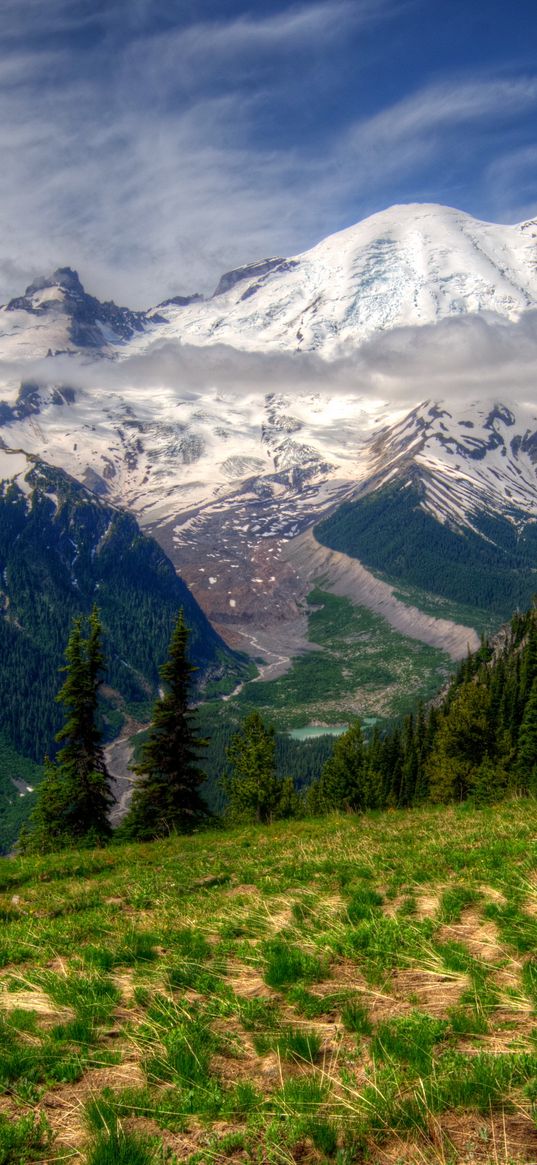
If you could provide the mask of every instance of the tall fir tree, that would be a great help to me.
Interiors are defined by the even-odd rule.
[[[232,820],[268,823],[280,814],[283,791],[287,803],[290,791],[287,785],[284,791],[276,772],[276,741],[274,728],[266,726],[258,712],[252,712],[245,719],[240,731],[233,736],[227,751],[229,769],[223,780],[223,787],[229,801],[228,815]]]
[[[472,789],[475,774],[485,759],[490,757],[493,735],[489,718],[490,694],[486,684],[472,681],[459,685],[439,724],[427,765],[430,793],[433,802],[461,801],[467,798]]]
[[[518,738],[517,750],[516,771],[520,792],[537,795],[537,679],[534,679],[525,708]]]
[[[319,792],[320,802],[325,811],[336,810],[357,812],[369,807],[370,803],[363,737],[360,723],[357,719],[347,731],[337,738],[332,755],[325,763],[321,772]]]
[[[24,842],[25,848],[42,852],[77,844],[104,844],[111,835],[109,812],[114,800],[106,767],[100,732],[97,724],[98,694],[105,663],[102,647],[102,630],[98,609],[94,606],[88,621],[88,634],[84,636],[84,620],[79,617],[74,620],[65,652],[64,682],[56,698],[66,709],[66,721],[55,738],[62,746],[55,761],[46,760],[44,777],[39,787],[37,801]]]
[[[167,659],[160,670],[164,691],[155,704],[148,738],[143,746],[140,763],[133,770],[139,778],[135,786],[130,809],[121,832],[130,837],[147,840],[165,836],[173,832],[190,832],[209,812],[199,789],[206,776],[198,764],[206,743],[199,735],[196,712],[190,705],[192,682],[197,669],[190,661],[188,653],[189,632],[181,609],[172,634]]]

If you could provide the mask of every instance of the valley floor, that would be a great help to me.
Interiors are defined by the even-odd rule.
[[[340,817],[168,839],[165,843],[66,853],[42,859],[5,859],[0,867],[0,1160],[7,1163],[81,1160],[89,1165],[201,1162],[312,1163],[509,1163],[537,1161],[537,1041],[537,803],[520,801],[476,812],[467,806]]]

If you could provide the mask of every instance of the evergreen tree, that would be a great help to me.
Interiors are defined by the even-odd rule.
[[[44,763],[44,774],[37,791],[37,800],[31,815],[29,823],[25,823],[19,835],[18,848],[22,853],[48,852],[65,848],[69,845],[70,839],[67,827],[67,818],[68,800],[66,787],[57,766],[47,756]]]
[[[473,681],[460,685],[440,723],[427,767],[430,784],[430,796],[433,801],[440,802],[465,799],[471,790],[474,776],[486,757],[490,757],[492,735],[489,717],[490,695],[486,685]]]
[[[415,744],[417,759],[417,767],[413,799],[413,804],[422,804],[427,800],[429,791],[428,786],[426,763],[429,746],[429,729],[427,720],[424,713],[423,707],[420,705],[418,709],[415,732]]]
[[[397,807],[400,803],[402,783],[402,767],[403,759],[401,731],[397,725],[385,738],[382,745],[381,756],[382,788],[382,804],[392,807]]]
[[[506,770],[498,760],[493,761],[486,755],[478,768],[472,773],[470,785],[471,798],[474,804],[479,805],[489,804],[499,800],[505,795],[508,783],[508,775]]]
[[[38,798],[31,820],[31,828],[23,843],[26,849],[42,851],[53,850],[69,844],[103,844],[110,836],[109,810],[114,800],[110,787],[97,720],[98,691],[104,666],[102,646],[102,630],[98,611],[94,606],[88,621],[88,635],[84,637],[84,621],[79,617],[74,620],[65,653],[65,679],[56,699],[66,710],[66,720],[55,739],[62,745],[55,762],[46,759],[44,778],[38,789]]]
[[[295,788],[292,776],[285,776],[281,782],[279,800],[277,810],[277,814],[278,818],[287,819],[297,817],[301,811],[302,805],[301,800]]]
[[[520,691],[524,703],[528,699],[534,679],[537,677],[537,632],[536,615],[535,611],[531,611],[528,616],[529,620],[526,641],[522,651],[521,662]]]
[[[134,789],[130,810],[122,827],[122,833],[128,836],[147,840],[168,835],[172,832],[190,832],[207,814],[207,807],[199,789],[206,777],[199,765],[199,757],[207,743],[199,736],[196,713],[189,704],[193,676],[197,669],[188,659],[188,630],[181,610],[171,637],[168,658],[159,671],[165,691],[156,702],[148,738],[142,749],[141,762],[132,770],[140,777]]]
[[[253,711],[246,718],[240,731],[234,735],[227,751],[229,770],[222,783],[229,800],[228,814],[232,820],[267,823],[278,817],[282,798],[282,783],[276,774],[276,744],[274,728],[265,725],[259,713]],[[289,800],[289,790],[285,789],[285,801]]]
[[[332,755],[324,765],[320,777],[320,803],[324,805],[325,810],[360,811],[369,807],[369,801],[366,774],[364,744],[360,722],[357,720],[347,731],[337,738]]]
[[[518,739],[516,769],[520,791],[537,795],[537,679],[535,679],[525,708]]]
[[[398,804],[402,807],[407,807],[413,803],[418,780],[419,764],[419,759],[416,742],[416,730],[414,717],[411,713],[404,721],[402,738],[401,784]]]

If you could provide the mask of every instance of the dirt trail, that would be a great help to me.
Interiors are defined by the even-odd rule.
[[[322,650],[319,646],[307,640],[307,624],[302,611],[294,621],[289,620],[279,624],[273,629],[256,631],[255,634],[243,631],[235,627],[233,632],[243,640],[243,650],[256,659],[263,658],[265,662],[257,663],[258,671],[257,676],[240,684],[233,693],[222,698],[227,701],[240,692],[246,684],[277,679],[287,672],[292,664],[294,657],[305,652]]]
[[[112,779],[112,788],[116,801],[110,813],[110,818],[113,825],[117,825],[125,815],[130,802],[134,777],[130,768],[133,758],[134,750],[131,737],[144,730],[137,721],[128,719],[124,727],[124,734],[105,748],[105,758],[108,771]]]
[[[402,602],[395,597],[393,587],[373,575],[359,561],[339,552],[328,549],[317,542],[312,532],[308,531],[287,545],[282,557],[295,568],[302,582],[307,578],[312,585],[316,583],[324,589],[336,595],[347,598],[356,604],[364,606],[384,617],[393,627],[402,633],[445,651],[455,660],[465,656],[468,650],[475,651],[479,646],[479,638],[475,630],[443,618],[436,618]]]

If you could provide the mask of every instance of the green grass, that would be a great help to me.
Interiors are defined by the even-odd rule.
[[[18,1165],[22,1162],[38,1162],[42,1161],[50,1143],[50,1133],[48,1123],[44,1116],[35,1116],[29,1113],[18,1118],[10,1119],[4,1113],[0,1113],[0,1165]]]
[[[117,847],[101,852],[5,860],[0,869],[0,911],[5,959],[0,972],[0,1165],[79,1159],[83,1165],[198,1165],[237,1160],[257,1165],[307,1161],[309,1165],[397,1162],[495,1165],[534,1160],[537,1054],[536,898],[537,894],[537,804],[527,801],[478,810],[462,807],[339,817],[199,834],[148,845]],[[65,1134],[65,1111],[71,1112],[69,1138]]]
[[[394,587],[394,596],[407,605],[415,607],[432,617],[446,619],[455,623],[475,629],[479,635],[483,634],[489,636],[499,629],[499,617],[486,610],[473,606],[457,602],[408,584],[402,585],[400,581],[383,573],[382,577]]]
[[[276,680],[247,682],[239,695],[227,703],[209,701],[200,707],[200,721],[209,734],[216,724],[236,726],[250,712],[256,710],[273,723],[278,731],[305,726],[315,721],[328,725],[344,724],[358,716],[382,720],[405,714],[414,708],[417,700],[431,698],[453,671],[453,662],[446,653],[399,633],[382,617],[345,599],[315,588],[308,597],[310,608],[308,623],[309,641],[321,648],[296,657],[287,673]]]
[[[86,1160],[88,1165],[156,1165],[157,1159],[155,1147],[151,1140],[136,1133],[119,1131],[117,1132],[103,1132],[98,1134],[90,1148]],[[162,1160],[161,1153],[158,1159]]]
[[[298,727],[317,720],[327,724],[339,724],[359,715],[387,718],[406,713],[414,707],[417,699],[427,699],[433,695],[454,669],[447,653],[399,633],[382,617],[341,597],[316,589],[307,597],[311,610],[308,623],[308,635],[311,642],[322,648],[322,652],[312,651],[296,658],[291,669],[278,680],[249,683],[234,703],[246,712],[255,709],[272,720],[278,728]]]

